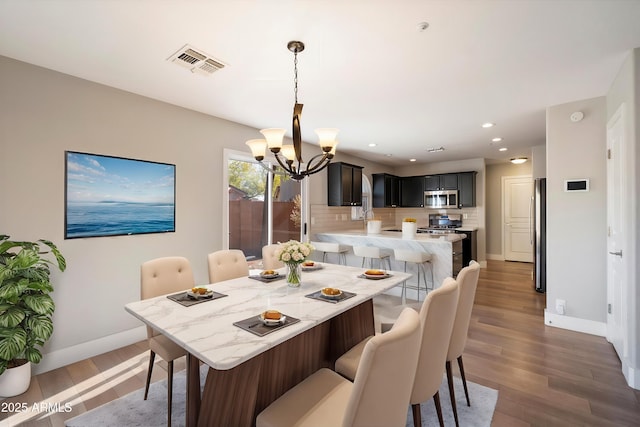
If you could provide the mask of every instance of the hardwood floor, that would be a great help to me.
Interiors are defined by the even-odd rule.
[[[533,290],[530,264],[489,261],[487,269],[482,269],[477,291],[466,350],[463,357],[468,380],[500,390],[492,426],[640,426],[640,392],[627,386],[622,375],[620,363],[611,345],[603,338],[545,326],[543,322],[545,296]],[[33,377],[29,390],[23,395],[0,401],[0,426],[63,426],[65,420],[140,388],[144,386],[148,356],[146,342],[140,342]],[[166,364],[161,361],[154,370],[153,381],[166,378]],[[176,370],[184,369],[184,360],[176,362]]]

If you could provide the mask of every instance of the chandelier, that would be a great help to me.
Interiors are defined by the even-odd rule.
[[[336,128],[322,128],[314,130],[319,138],[319,144],[322,151],[305,163],[302,158],[302,146],[300,126],[300,122],[303,104],[299,104],[297,96],[298,88],[297,54],[305,49],[304,43],[297,41],[290,41],[287,45],[288,49],[294,54],[294,92],[295,102],[293,110],[292,130],[293,144],[283,145],[283,139],[286,129],[276,128],[263,129],[259,131],[265,139],[253,139],[245,142],[250,148],[254,157],[263,167],[271,172],[289,176],[296,180],[301,180],[307,176],[318,172],[326,168],[335,154],[337,142],[335,138],[338,132]],[[265,157],[266,147],[272,152],[284,172],[277,172],[267,166],[262,162]]]

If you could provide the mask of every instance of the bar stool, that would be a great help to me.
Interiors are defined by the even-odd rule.
[[[420,300],[419,296],[420,290],[420,270],[422,270],[425,288],[425,295],[427,294],[428,290],[425,267],[424,269],[425,263],[430,265],[432,289],[433,291],[434,279],[433,272],[432,255],[423,251],[418,251],[403,249],[394,249],[394,256],[397,261],[404,261],[404,271],[407,272],[407,262],[413,263],[417,265],[418,276],[417,277],[417,287],[407,286],[406,279],[403,283],[401,298],[406,298],[406,288],[417,290],[418,296],[418,300]]]
[[[362,257],[362,267],[366,266],[365,265],[365,261],[368,257],[370,261],[370,267],[373,268],[373,260],[376,259],[378,260],[379,268],[384,268],[384,261],[386,261],[388,265],[388,270],[391,270],[390,259],[390,253],[384,249],[376,247],[370,246],[354,246],[353,249],[354,255]]]
[[[351,247],[347,245],[342,245],[337,243],[323,242],[316,242],[312,241],[311,244],[316,252],[322,252],[322,261],[326,263],[326,258],[328,253],[333,253],[338,255],[338,263],[346,266],[346,254],[350,249]]]

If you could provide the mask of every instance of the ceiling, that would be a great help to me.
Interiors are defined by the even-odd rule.
[[[299,101],[305,105],[302,118],[303,140],[316,143],[315,127],[339,127],[339,151],[392,166],[407,165],[411,157],[422,163],[483,157],[493,162],[531,153],[529,147],[545,143],[545,109],[550,106],[605,95],[630,50],[640,45],[640,0],[563,1],[405,0],[326,0],[320,1],[206,0],[1,0],[0,5],[0,55],[1,55],[257,128],[284,127],[290,137],[293,102],[293,55],[286,47],[288,40],[303,40],[307,49],[298,55]],[[221,61],[226,67],[208,76],[194,73],[167,60],[186,44]],[[482,129],[483,122],[495,122],[494,128]],[[434,153],[426,150],[440,147],[446,150]],[[502,143],[491,142],[493,137],[503,137]],[[428,28],[422,32],[420,22],[428,22]]]

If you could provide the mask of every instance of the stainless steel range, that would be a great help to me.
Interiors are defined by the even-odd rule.
[[[444,215],[438,214],[429,214],[429,226],[427,227],[418,228],[417,233],[444,234],[455,233],[455,229],[462,226],[462,220],[461,215],[457,214]]]

